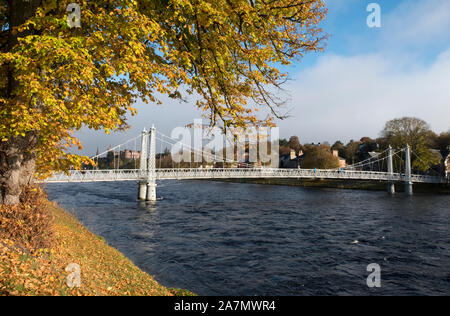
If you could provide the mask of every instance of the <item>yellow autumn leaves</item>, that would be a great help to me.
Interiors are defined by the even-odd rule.
[[[82,28],[70,28],[65,25],[67,1],[45,1],[32,17],[17,29],[28,32],[11,48],[0,52],[0,73],[14,76],[0,76],[0,87],[6,87],[12,79],[18,83],[13,91],[5,92],[0,99],[0,139],[6,139],[32,131],[38,131],[40,140],[36,149],[38,174],[45,175],[54,170],[63,170],[70,166],[76,166],[87,159],[66,154],[66,148],[62,143],[73,143],[73,132],[85,126],[95,129],[115,130],[125,128],[127,113],[135,114],[132,104],[140,98],[145,102],[158,102],[158,96],[165,94],[177,99],[192,93],[198,99],[198,105],[213,124],[226,126],[272,125],[273,117],[279,115],[277,108],[283,103],[274,93],[286,78],[286,73],[278,70],[278,64],[286,65],[306,52],[321,50],[322,35],[318,24],[326,14],[322,0],[276,0],[267,2],[242,0],[194,0],[132,1],[126,0],[78,1],[82,14]],[[261,118],[253,108],[269,108],[270,116]],[[0,10],[0,19],[6,28],[7,18],[5,10]]]
[[[39,198],[44,207],[43,211],[53,218],[51,225],[48,229],[52,232],[52,242],[44,248],[36,249],[21,242],[16,237],[0,238],[0,295],[49,295],[53,296],[70,295],[175,295],[173,291],[160,285],[149,275],[142,271],[115,249],[107,245],[104,240],[86,230],[77,220],[55,205],[46,201],[44,197]],[[81,287],[71,289],[65,284],[68,274],[65,270],[68,264],[75,262],[81,267]],[[0,211],[0,222],[4,221],[4,214]],[[185,291],[184,295],[191,293]]]

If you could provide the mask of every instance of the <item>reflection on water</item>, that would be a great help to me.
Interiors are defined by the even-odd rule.
[[[47,186],[49,197],[72,211],[82,223],[134,261],[139,267],[153,275],[162,285],[189,289],[200,295],[299,295],[398,294],[402,295],[421,294],[450,294],[450,196],[417,195],[409,198],[401,194],[391,197],[382,192],[349,191],[330,189],[306,189],[298,187],[271,186],[200,181],[164,181],[158,187],[158,196],[163,199],[155,203],[136,202],[137,183],[56,184]],[[366,286],[367,264],[378,263],[382,269],[382,288],[370,289]]]

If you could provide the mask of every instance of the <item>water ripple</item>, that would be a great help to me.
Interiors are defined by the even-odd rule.
[[[347,191],[329,189],[307,189],[295,187],[270,186],[199,181],[180,182],[170,182],[158,187],[158,195],[165,198],[154,205],[136,202],[137,187],[135,183],[74,184],[48,185],[48,195],[70,210],[93,232],[100,235],[166,286],[186,288],[202,295],[450,295],[450,196],[417,195],[410,198],[400,195],[391,197],[382,192]],[[369,263],[379,263],[382,268],[382,288],[370,290],[366,284],[367,273],[366,268]]]

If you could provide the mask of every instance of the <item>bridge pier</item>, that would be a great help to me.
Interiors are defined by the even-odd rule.
[[[148,182],[146,185],[146,201],[152,202],[156,202],[157,198],[156,197],[156,190],[157,184],[154,182]]]
[[[139,184],[138,199],[142,201],[145,201],[147,196],[147,186],[146,182],[141,182],[140,180]]]
[[[396,191],[395,190],[395,186],[394,182],[389,182],[388,185],[388,193],[391,195],[395,195]]]
[[[405,193],[410,196],[414,195],[413,194],[413,188],[412,179],[411,174],[412,176],[411,167],[411,157],[410,148],[408,144],[405,150]]]
[[[393,163],[392,148],[393,147],[389,146],[388,153],[388,178],[389,176],[388,185],[388,192],[390,195],[394,195],[395,193],[395,184],[393,180],[393,174],[394,172],[393,167]]]

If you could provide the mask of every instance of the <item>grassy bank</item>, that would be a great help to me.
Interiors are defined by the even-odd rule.
[[[357,190],[387,191],[387,183],[382,181],[345,180],[323,179],[231,179],[229,180],[216,180],[221,181],[237,183],[247,183],[271,185],[298,186],[312,188],[333,188]],[[414,184],[414,191],[418,193],[427,193],[450,194],[450,186],[430,184]],[[404,192],[404,187],[403,183],[396,183],[396,192]]]
[[[161,296],[184,295],[192,294],[187,291],[166,288],[158,283],[149,275],[141,270],[117,250],[109,246],[102,237],[97,236],[86,229],[73,217],[53,203],[46,201],[48,211],[52,218],[51,224],[52,246],[48,249],[39,249],[32,251],[13,240],[2,238],[0,242],[0,295],[111,295],[115,296],[130,295],[156,295]],[[66,284],[66,280],[70,272],[66,272],[65,269],[69,263],[77,263],[81,268],[81,287],[70,289]],[[0,222],[6,218],[0,218]]]

